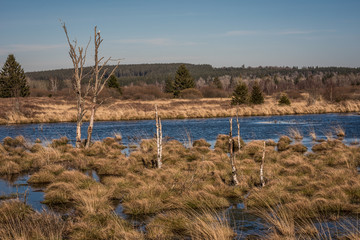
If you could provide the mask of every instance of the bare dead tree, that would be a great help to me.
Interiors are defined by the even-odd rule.
[[[238,135],[237,139],[238,143],[238,152],[240,156],[241,151],[240,147],[241,148],[240,133],[240,126],[238,114],[238,107],[236,113],[237,130]]]
[[[162,167],[162,129],[161,120],[158,114],[157,107],[157,105],[155,105],[155,109],[156,127],[156,132],[157,150],[157,167],[160,168]]]
[[[85,99],[89,92],[90,84],[90,80],[87,87],[83,93],[82,88],[83,79],[84,80],[88,74],[84,74],[84,67],[86,59],[86,56],[88,45],[89,47],[90,39],[85,49],[82,47],[77,46],[77,42],[75,39],[73,43],[70,41],[65,23],[63,23],[62,26],[66,35],[67,40],[69,47],[69,54],[72,61],[74,70],[73,77],[73,88],[76,96],[77,104],[77,114],[76,137],[76,146],[77,148],[81,147],[81,127],[84,115],[85,115]]]
[[[94,30],[94,36],[95,52],[94,59],[93,80],[94,84],[91,88],[91,111],[88,129],[87,134],[86,148],[90,147],[92,134],[94,123],[95,114],[97,109],[103,102],[98,102],[98,97],[110,77],[115,71],[119,65],[119,60],[116,67],[114,67],[110,73],[106,78],[105,75],[109,69],[104,68],[111,59],[110,57],[102,63],[101,63],[104,57],[98,57],[99,48],[103,40],[100,35],[100,31],[97,31],[97,27],[95,25]]]
[[[54,92],[55,93],[57,92],[58,88],[58,82],[57,78],[52,77],[48,80],[50,80],[50,91]]]
[[[232,137],[232,118],[229,119],[230,125],[229,142],[230,161],[231,162],[232,172],[232,176],[234,185],[239,185],[239,182],[237,178],[237,172],[235,164],[235,159],[233,151],[234,149],[234,141]]]
[[[265,150],[266,144],[264,140],[263,148],[263,152],[262,159],[260,167],[260,179],[262,187],[265,187],[264,172],[264,168],[265,154]]]

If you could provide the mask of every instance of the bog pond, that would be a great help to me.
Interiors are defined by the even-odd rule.
[[[356,142],[360,137],[360,115],[356,114],[320,114],[316,115],[297,115],[275,116],[245,117],[239,118],[241,132],[240,134],[245,142],[252,140],[264,139],[272,139],[277,141],[281,135],[289,135],[289,129],[294,128],[298,129],[304,138],[302,142],[305,146],[310,146],[311,140],[309,133],[312,131],[316,132],[317,138],[324,139],[331,134],[335,136],[334,129],[339,126],[343,128],[346,134],[345,143]],[[188,142],[189,137],[193,140],[203,138],[210,143],[214,144],[217,136],[220,134],[229,134],[229,118],[210,118],[207,119],[162,120],[163,137],[173,139],[183,142]],[[141,139],[153,137],[156,131],[154,120],[140,120],[138,121],[121,121],[95,122],[93,133],[93,141],[101,140],[107,137],[112,137],[120,132],[124,146],[138,143]],[[0,125],[0,140],[7,136],[14,137],[21,135],[32,142],[38,138],[44,143],[65,136],[74,143],[76,123],[46,123],[42,124]],[[86,137],[87,123],[84,123],[82,129],[82,138]],[[233,124],[234,134],[236,136],[236,122],[234,118]]]
[[[342,142],[348,145],[359,145],[360,131],[360,114],[319,114],[317,115],[294,115],[278,116],[244,117],[239,118],[240,124],[240,134],[244,141],[272,139],[276,141],[283,135],[289,135],[290,128],[297,129],[303,136],[302,142],[311,151],[312,140],[309,134],[314,131],[318,139],[325,139],[331,136],[336,137],[335,129],[340,127],[344,130],[346,135]],[[203,138],[214,146],[218,134],[229,134],[229,118],[211,118],[205,119],[162,120],[163,137],[167,139],[176,139],[186,144],[194,140]],[[137,121],[95,122],[93,137],[94,141],[121,134],[123,145],[129,147],[123,151],[128,155],[130,147],[138,144],[141,139],[154,137],[156,129],[154,120],[141,120]],[[8,136],[13,137],[21,135],[30,142],[40,139],[45,146],[53,140],[65,136],[74,144],[76,123],[44,123],[42,124],[6,125],[0,126],[0,140]],[[26,183],[31,174],[27,174],[9,179],[0,179],[0,198],[16,196],[22,199],[26,197],[27,203],[37,210],[47,209],[47,206],[41,203],[44,198],[43,188],[39,186],[33,186]],[[226,210],[231,222],[238,230],[242,236],[265,233],[268,229],[264,225],[263,220],[247,212],[242,203],[235,203]],[[137,219],[133,219],[123,213],[121,203],[114,211],[141,229],[144,229],[144,221]],[[85,172],[97,181],[101,181],[101,177],[97,175],[95,171]],[[87,123],[84,123],[82,129],[82,138],[86,137]],[[234,117],[233,125],[234,135],[237,135],[236,121]]]

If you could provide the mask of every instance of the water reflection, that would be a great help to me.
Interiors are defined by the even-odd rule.
[[[48,207],[41,203],[44,199],[44,191],[43,193],[44,186],[29,185],[27,182],[31,175],[28,174],[20,176],[13,176],[10,178],[5,178],[7,179],[0,178],[0,196],[3,196],[4,199],[7,196],[13,198],[17,198],[21,201],[25,202],[29,205],[34,209],[40,211],[43,209],[48,209]]]

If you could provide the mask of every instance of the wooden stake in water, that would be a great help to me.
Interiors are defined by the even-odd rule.
[[[230,125],[229,142],[230,161],[231,162],[232,172],[233,183],[236,185],[239,185],[239,181],[238,181],[237,177],[234,154],[233,151],[234,142],[232,136],[232,118],[229,119]]]
[[[264,166],[265,154],[265,150],[266,144],[264,140],[264,143],[263,152],[262,159],[260,167],[260,179],[262,187],[266,186],[265,185],[264,177],[263,175],[264,169],[263,171]]]
[[[157,167],[160,168],[161,168],[162,164],[161,157],[162,159],[162,129],[161,120],[159,116],[158,117],[157,105],[155,105],[155,109],[156,127],[156,132],[157,150]]]

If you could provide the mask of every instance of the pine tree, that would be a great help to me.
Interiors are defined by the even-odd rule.
[[[173,93],[174,91],[174,80],[169,76],[165,81],[165,87],[164,91],[167,93]]]
[[[28,84],[27,85],[25,74],[19,63],[16,61],[14,55],[10,54],[7,59],[4,65],[0,74],[0,97],[6,98],[11,97],[24,97],[29,96],[30,92]]]
[[[261,90],[258,82],[256,81],[252,89],[250,100],[251,103],[256,104],[260,104],[264,103],[264,99],[263,94]]]
[[[246,84],[242,82],[239,82],[236,87],[234,91],[233,92],[232,101],[231,99],[231,104],[234,105],[244,104],[248,102],[248,88]]]
[[[214,86],[217,88],[222,90],[223,88],[223,86],[221,82],[218,77],[215,77],[214,81],[213,82]]]
[[[108,80],[107,82],[107,86],[110,88],[114,88],[121,94],[122,94],[122,90],[118,82],[118,80],[115,75],[111,75]]]
[[[285,93],[283,94],[282,94],[279,100],[279,105],[291,105],[291,103],[287,95]]]
[[[180,91],[189,88],[193,88],[195,87],[195,83],[188,70],[184,64],[180,65],[175,75],[174,86],[174,96],[176,97],[179,95]]]

